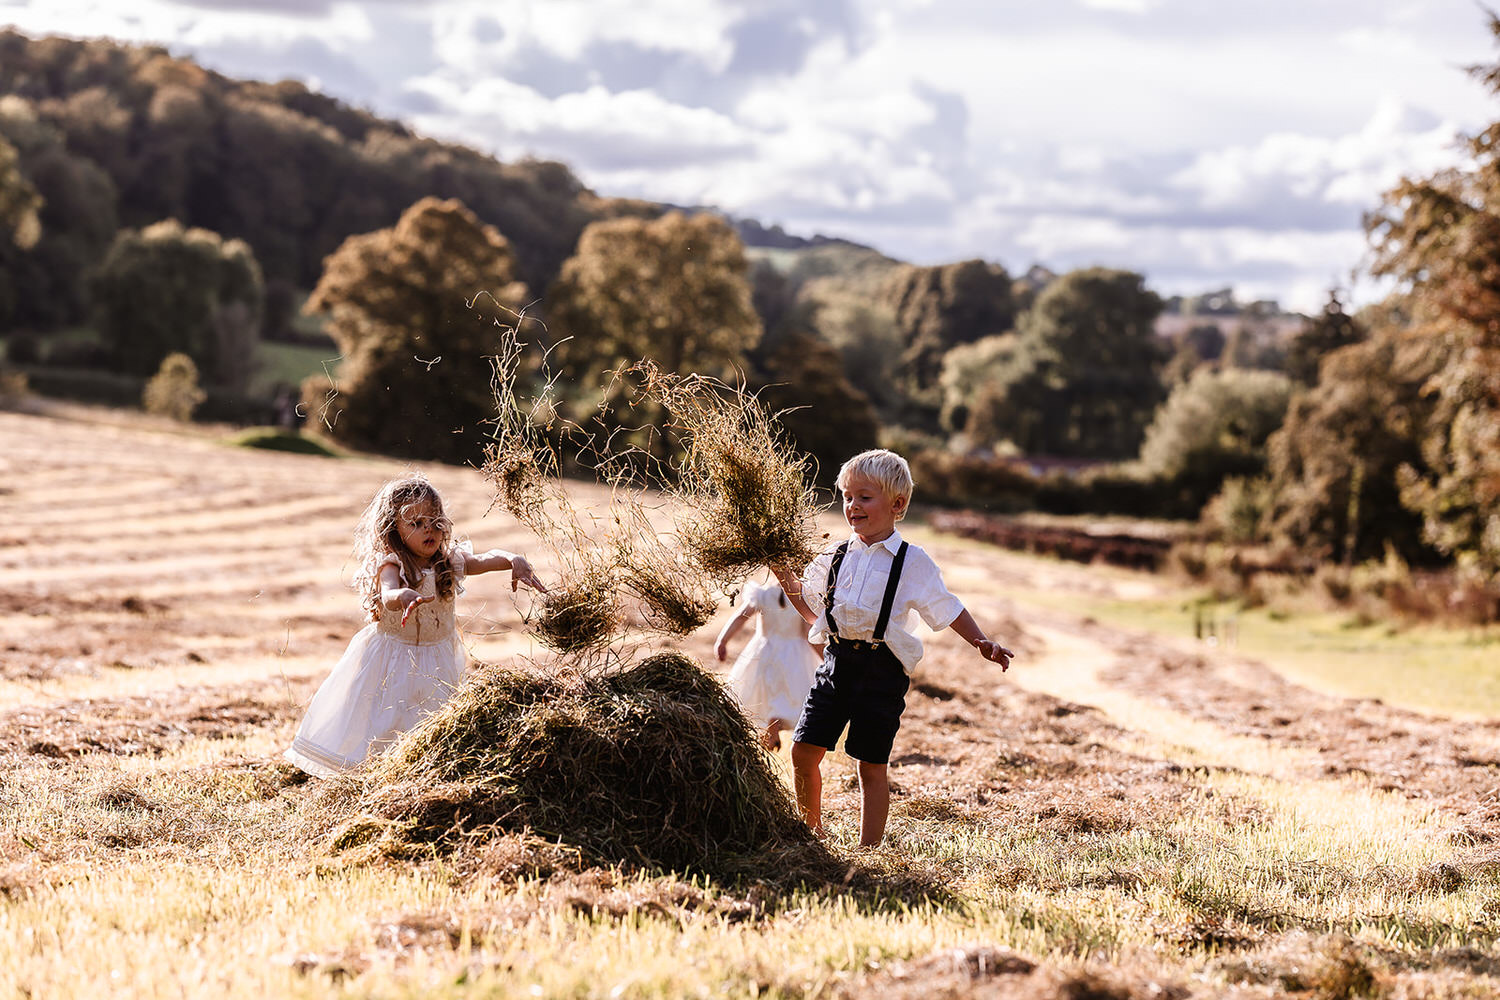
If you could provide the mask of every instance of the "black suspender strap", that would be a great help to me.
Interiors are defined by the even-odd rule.
[[[894,557],[872,639],[875,643],[883,641],[893,607],[896,591],[908,546],[908,542],[902,541]]]
[[[849,545],[847,540],[839,544],[833,556],[829,571],[825,596],[825,613],[828,635],[837,637],[838,633],[837,625],[832,615],[832,609],[838,573]]]

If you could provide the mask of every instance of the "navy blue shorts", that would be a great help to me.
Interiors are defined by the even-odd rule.
[[[898,658],[884,645],[861,649],[830,642],[796,727],[793,740],[833,750],[847,725],[846,753],[860,761],[875,764],[888,763],[895,736],[899,728],[910,680]]]

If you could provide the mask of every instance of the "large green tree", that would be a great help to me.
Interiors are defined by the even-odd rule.
[[[1358,321],[1347,313],[1337,291],[1330,291],[1328,301],[1318,316],[1309,320],[1290,343],[1284,363],[1285,374],[1301,385],[1310,386],[1317,384],[1319,367],[1322,358],[1340,348],[1364,340],[1367,334]]]
[[[761,339],[762,327],[754,308],[743,245],[731,227],[717,215],[673,212],[656,219],[621,218],[593,223],[584,230],[575,254],[566,261],[547,298],[546,319],[554,347],[551,358],[583,408],[598,400],[601,387],[611,386],[622,394],[607,396],[606,423],[655,427],[654,441],[660,443],[664,416],[651,405],[627,414],[623,384],[611,382],[609,374],[647,359],[666,372],[703,374],[734,380],[744,371],[748,353]]]
[[[20,172],[18,153],[12,145],[0,137],[0,234],[6,235],[12,243],[23,248],[31,247],[41,235],[37,213],[41,200],[35,189]]]
[[[1376,255],[1374,273],[1399,281],[1400,308],[1411,318],[1407,337],[1428,342],[1427,354],[1444,358],[1422,387],[1436,405],[1432,420],[1419,430],[1420,453],[1399,469],[1402,500],[1421,518],[1424,539],[1454,558],[1474,560],[1488,572],[1500,572],[1500,121],[1468,140],[1469,163],[1423,178],[1405,179],[1386,195],[1384,207],[1369,220]],[[1473,70],[1492,95],[1500,96],[1500,63]],[[1491,34],[1500,42],[1500,18],[1490,15]]]
[[[974,351],[975,362],[992,363],[997,371],[970,406],[965,430],[981,445],[1008,440],[1026,452],[1119,459],[1136,455],[1145,429],[1165,393],[1159,374],[1166,353],[1153,328],[1162,300],[1144,287],[1142,276],[1130,272],[1093,268],[1071,272],[1049,284],[1019,321],[1015,342],[989,352]],[[962,373],[950,370],[950,384],[961,379]]]
[[[895,324],[904,344],[898,358],[905,393],[926,408],[930,424],[940,405],[940,392],[937,387],[945,356],[953,347],[1012,330],[1016,316],[1012,278],[1002,266],[977,259],[932,267],[903,266],[894,270],[887,279],[882,299],[894,310]]]
[[[1219,371],[1201,367],[1188,381],[1176,387],[1158,410],[1146,431],[1139,462],[1146,473],[1175,482],[1192,505],[1202,507],[1228,476],[1257,476],[1265,470],[1265,441],[1282,425],[1292,393],[1292,382],[1280,373],[1231,369]]]
[[[1271,538],[1314,556],[1352,563],[1383,556],[1388,545],[1409,562],[1432,562],[1434,551],[1422,538],[1422,519],[1403,504],[1397,479],[1399,469],[1422,463],[1420,437],[1433,420],[1434,402],[1423,388],[1449,360],[1430,343],[1409,337],[1401,329],[1385,327],[1368,340],[1335,351],[1322,360],[1317,390],[1299,394],[1290,404],[1284,423],[1267,441],[1270,504],[1266,527]]]
[[[336,437],[352,445],[389,454],[452,461],[479,460],[495,410],[491,387],[491,361],[501,342],[500,326],[516,326],[526,303],[526,286],[515,278],[515,261],[507,240],[457,201],[426,198],[409,207],[394,227],[348,238],[326,261],[324,273],[304,308],[328,316],[327,328],[344,358],[337,380],[328,386],[315,379],[304,387],[304,406]]]
[[[100,266],[92,286],[97,328],[121,370],[142,375],[153,374],[167,355],[179,351],[191,357],[213,384],[243,388],[249,377],[264,290],[261,273],[249,246],[240,240],[226,240],[207,230],[186,228],[174,220],[166,220],[141,230],[127,229],[119,232]]]
[[[102,259],[117,231],[115,189],[105,172],[87,158],[68,150],[59,131],[41,119],[30,102],[11,97],[0,99],[0,143],[7,141],[17,149],[20,171],[42,202],[34,217],[40,224],[40,236],[24,248],[0,239],[0,325],[43,331],[85,322],[88,317],[88,290],[85,278]]]

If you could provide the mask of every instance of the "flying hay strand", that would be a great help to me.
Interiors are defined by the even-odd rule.
[[[703,375],[677,376],[644,361],[629,371],[641,380],[640,393],[662,404],[681,440],[682,456],[674,462],[677,479],[668,490],[685,508],[677,526],[678,538],[697,566],[727,589],[757,567],[780,562],[799,570],[816,554],[815,518],[821,509],[811,489],[810,458],[795,451],[755,395]]]

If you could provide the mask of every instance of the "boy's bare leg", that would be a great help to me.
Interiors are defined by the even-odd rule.
[[[794,787],[798,807],[809,827],[816,833],[821,835],[823,831],[821,820],[821,797],[822,787],[820,765],[827,752],[824,748],[810,744],[793,741],[790,757],[793,765]]]
[[[860,846],[877,846],[881,841],[887,821],[890,801],[890,794],[887,764],[874,764],[861,761],[857,764],[862,797]]]

